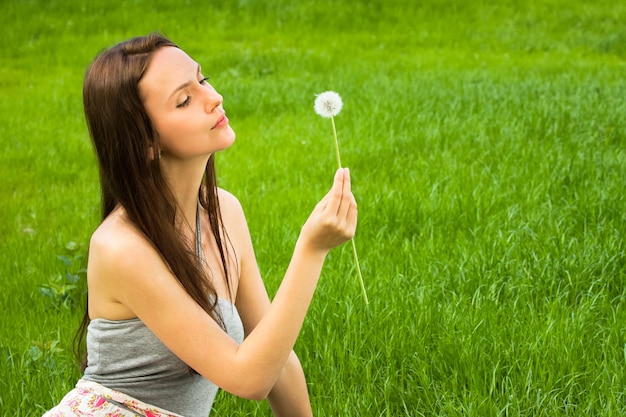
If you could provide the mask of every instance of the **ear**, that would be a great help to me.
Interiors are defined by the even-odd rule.
[[[150,145],[148,149],[148,156],[150,160],[160,159],[161,157],[161,150],[155,145]]]

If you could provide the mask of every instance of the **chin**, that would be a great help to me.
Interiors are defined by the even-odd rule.
[[[236,139],[236,135],[234,131],[235,130],[230,129],[230,133],[227,147],[231,146],[234,143]]]
[[[235,141],[236,137],[235,133],[231,130],[229,135],[225,135],[220,142],[219,150],[218,148],[216,151],[224,150],[230,147]]]

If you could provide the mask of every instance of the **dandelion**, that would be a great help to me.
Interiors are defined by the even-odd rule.
[[[332,118],[338,114],[341,110],[343,106],[342,98],[335,92],[331,91],[327,91],[319,94],[316,98],[314,107],[316,112],[321,116],[327,118]]]
[[[317,95],[315,100],[314,107],[317,114],[325,118],[331,118],[335,147],[336,157],[338,168],[342,167],[337,136],[334,118],[341,110],[343,106],[342,98],[335,92],[331,91],[327,91]],[[351,242],[354,259],[363,297],[366,304],[368,304],[368,299],[363,280],[354,239],[352,237]]]

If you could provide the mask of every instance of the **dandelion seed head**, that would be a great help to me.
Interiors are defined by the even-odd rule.
[[[343,104],[341,97],[335,92],[331,91],[327,91],[317,95],[315,100],[314,107],[316,113],[325,118],[330,118],[335,116],[341,111]]]

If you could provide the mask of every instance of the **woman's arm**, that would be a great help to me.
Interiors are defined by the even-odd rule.
[[[252,331],[263,317],[270,307],[270,301],[259,270],[250,234],[242,207],[235,197],[225,192],[221,192],[220,206],[226,209],[224,219],[229,231],[229,236],[235,247],[240,264],[240,273],[236,300],[237,308],[241,317],[246,335]],[[292,351],[277,380],[267,398],[274,416],[307,417],[312,416],[312,412],[304,373],[296,354]]]
[[[338,170],[331,190],[316,207],[303,227],[282,283],[272,303],[257,325],[251,331],[241,345],[237,345],[199,305],[195,303],[178,282],[155,250],[135,231],[136,236],[116,237],[114,244],[106,235],[93,237],[90,249],[89,273],[92,279],[106,281],[114,300],[129,309],[174,353],[199,373],[225,390],[242,397],[254,399],[265,399],[276,383],[296,341],[319,278],[325,257],[332,248],[350,239],[356,228],[356,204],[350,189],[349,173],[345,170]]]
[[[278,380],[272,389],[268,397],[269,404],[274,416],[279,417],[293,416],[294,417],[309,417],[313,415],[310,402],[305,376],[300,363],[295,353],[293,351],[284,367]]]
[[[269,393],[267,399],[274,416],[279,417],[311,417],[312,413],[305,375],[296,355],[292,350],[276,382]],[[270,302],[260,276],[255,274],[251,275],[242,274],[237,299],[238,310],[242,319],[246,333],[252,330],[261,319],[263,314],[270,307]],[[256,302],[243,302],[244,297],[248,298],[256,292]],[[255,261],[253,269],[258,271]],[[248,297],[244,296],[243,293],[248,293]]]

